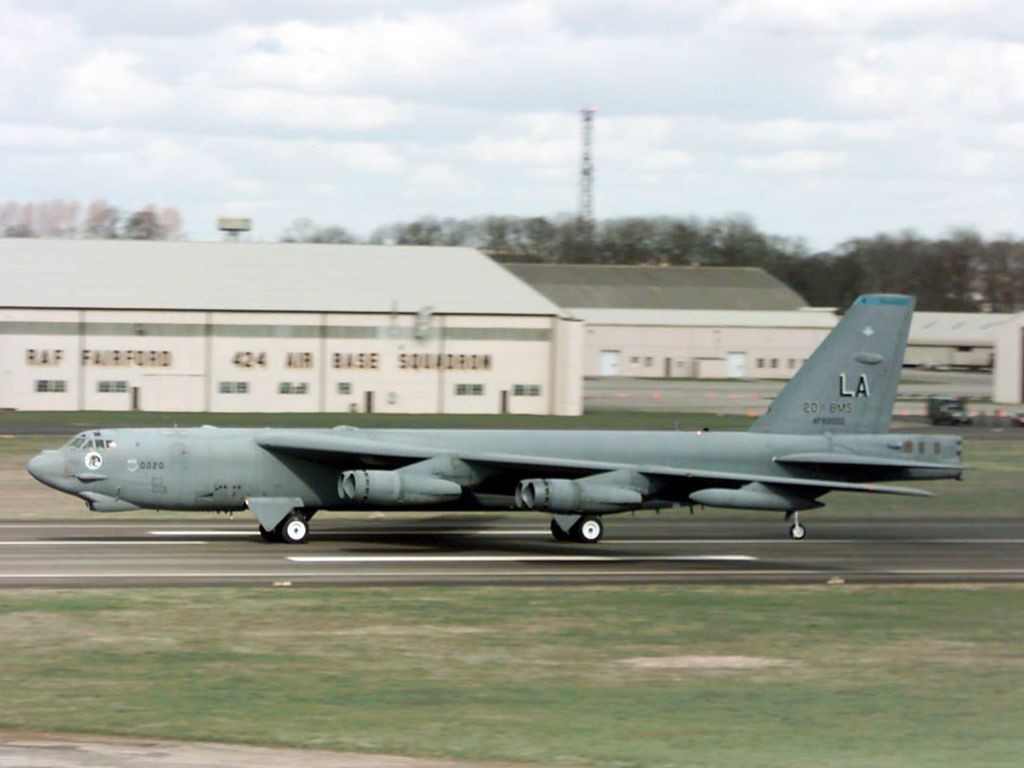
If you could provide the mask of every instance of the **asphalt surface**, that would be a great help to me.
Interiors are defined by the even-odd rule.
[[[966,517],[940,520],[838,520],[806,515],[802,520],[809,533],[804,541],[790,541],[780,515],[752,521],[707,514],[693,517],[677,514],[656,518],[608,517],[605,537],[597,546],[554,542],[541,516],[455,516],[417,521],[384,517],[372,520],[314,518],[309,543],[296,546],[262,543],[251,519],[212,517],[208,520],[162,522],[132,520],[0,522],[0,587],[133,587],[221,585],[289,586],[440,585],[562,585],[654,583],[691,584],[767,583],[775,584],[874,583],[1024,582],[1024,519]]]

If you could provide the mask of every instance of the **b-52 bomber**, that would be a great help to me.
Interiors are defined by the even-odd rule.
[[[85,500],[90,510],[115,512],[143,508],[166,510],[252,511],[264,540],[297,544],[307,541],[310,520],[318,510],[375,509],[474,509],[535,511],[550,514],[554,539],[596,544],[603,536],[603,515],[682,505],[764,510],[784,513],[793,540],[807,535],[798,513],[823,506],[822,497],[832,491],[919,496],[932,495],[918,489],[879,484],[883,481],[960,478],[962,471],[960,437],[888,433],[914,302],[910,296],[864,294],[855,303],[760,418],[745,432],[524,430],[286,429],[153,428],[103,429],[80,433],[59,450],[41,452],[28,463],[28,471],[42,483]]]

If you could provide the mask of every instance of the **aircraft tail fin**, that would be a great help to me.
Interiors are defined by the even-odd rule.
[[[835,433],[884,433],[889,429],[915,301],[911,296],[877,294],[860,296],[805,364],[785,386],[765,414],[750,427],[752,432],[794,434]]]

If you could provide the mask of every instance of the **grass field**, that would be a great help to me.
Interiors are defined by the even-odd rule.
[[[276,590],[0,591],[0,727],[320,747],[407,754],[618,766],[1005,766],[1019,768],[1024,750],[1024,589],[1009,587],[632,588]]]

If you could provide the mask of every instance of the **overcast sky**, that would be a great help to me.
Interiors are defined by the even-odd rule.
[[[1024,235],[1024,7],[1020,0],[580,0],[564,2],[248,0],[0,1],[0,200],[103,199],[125,209],[153,203],[179,206],[192,239],[214,238],[217,215],[251,215],[258,239],[276,239],[290,220],[303,215],[365,235],[380,224],[427,215],[465,217],[484,214],[555,215],[576,210],[580,106],[595,105],[595,207],[597,216],[749,214],[765,232],[804,237],[814,247],[827,248],[849,237],[908,228],[933,236],[960,225]]]

